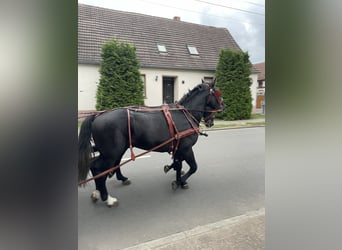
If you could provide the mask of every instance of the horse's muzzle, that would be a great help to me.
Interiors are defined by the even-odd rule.
[[[214,121],[212,119],[208,119],[210,120],[205,121],[205,126],[209,128],[213,126],[214,125]]]

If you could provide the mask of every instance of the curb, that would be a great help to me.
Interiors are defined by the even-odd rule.
[[[229,126],[220,128],[204,129],[200,130],[203,131],[208,132],[213,131],[224,130],[231,129],[235,129],[250,128],[265,127],[265,125],[254,125],[248,126],[240,125],[242,126],[236,125],[238,126]]]
[[[201,130],[209,132],[210,131],[223,130],[232,129],[251,128],[264,127],[266,126],[265,121],[265,119],[249,119],[251,120],[246,120],[228,121],[224,121],[220,120],[215,123],[221,126],[217,128],[207,128],[203,126],[200,126]],[[260,124],[260,123],[264,123],[265,124]],[[257,124],[252,124],[255,123]]]
[[[185,250],[196,249],[249,249],[253,250],[260,249],[264,249],[264,234],[265,226],[264,224],[265,208],[260,209],[255,211],[251,211],[245,214],[205,225],[196,227],[192,229],[177,233],[158,239],[139,244],[134,246],[123,249],[124,250],[150,250],[154,249],[165,250],[171,250],[181,249]]]

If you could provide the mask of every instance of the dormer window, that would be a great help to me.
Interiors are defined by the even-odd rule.
[[[188,45],[187,47],[190,54],[193,55],[199,55],[197,48],[194,46],[192,46]]]
[[[157,44],[158,51],[161,53],[167,53],[167,50],[165,45],[161,44]]]

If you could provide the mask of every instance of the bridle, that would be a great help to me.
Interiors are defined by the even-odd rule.
[[[206,103],[206,107],[204,113],[211,113],[207,116],[203,117],[205,123],[208,123],[208,121],[213,120],[215,116],[216,113],[219,112],[223,111],[223,106],[222,91],[218,90],[215,90],[215,89],[211,87],[210,89],[210,93],[208,96],[207,102]],[[210,104],[213,98],[214,98],[215,102],[215,105],[213,105],[215,108],[212,109],[208,109],[208,106],[212,106]],[[218,108],[215,107],[220,107]]]
[[[205,107],[203,110],[199,109],[191,109],[188,111],[198,112],[205,113],[203,114],[209,113],[209,115],[204,115],[203,118],[205,124],[208,124],[209,121],[214,119],[216,113],[218,112],[222,112],[224,108],[224,106],[222,96],[222,91],[218,90],[215,90],[213,86],[209,84],[207,84],[210,89],[210,94],[208,95]],[[215,103],[215,105],[211,104],[212,100],[213,98]],[[193,117],[198,123],[199,125],[200,121],[198,121]]]

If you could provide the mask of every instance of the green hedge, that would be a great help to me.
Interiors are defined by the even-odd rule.
[[[102,60],[100,66],[100,79],[96,95],[97,102],[96,107],[97,110],[105,110],[132,105],[144,105],[143,86],[139,70],[139,64],[136,55],[136,48],[128,43],[121,43],[115,40],[111,40],[103,45],[101,54]]]
[[[233,120],[250,119],[252,110],[252,98],[250,88],[252,82],[250,77],[251,73],[252,65],[250,62],[248,53],[240,51],[234,51],[227,49],[223,49],[220,53],[219,61],[216,70],[216,78],[217,86],[223,93],[223,97],[226,108],[221,114],[217,114],[217,118],[220,118],[224,120]]]

